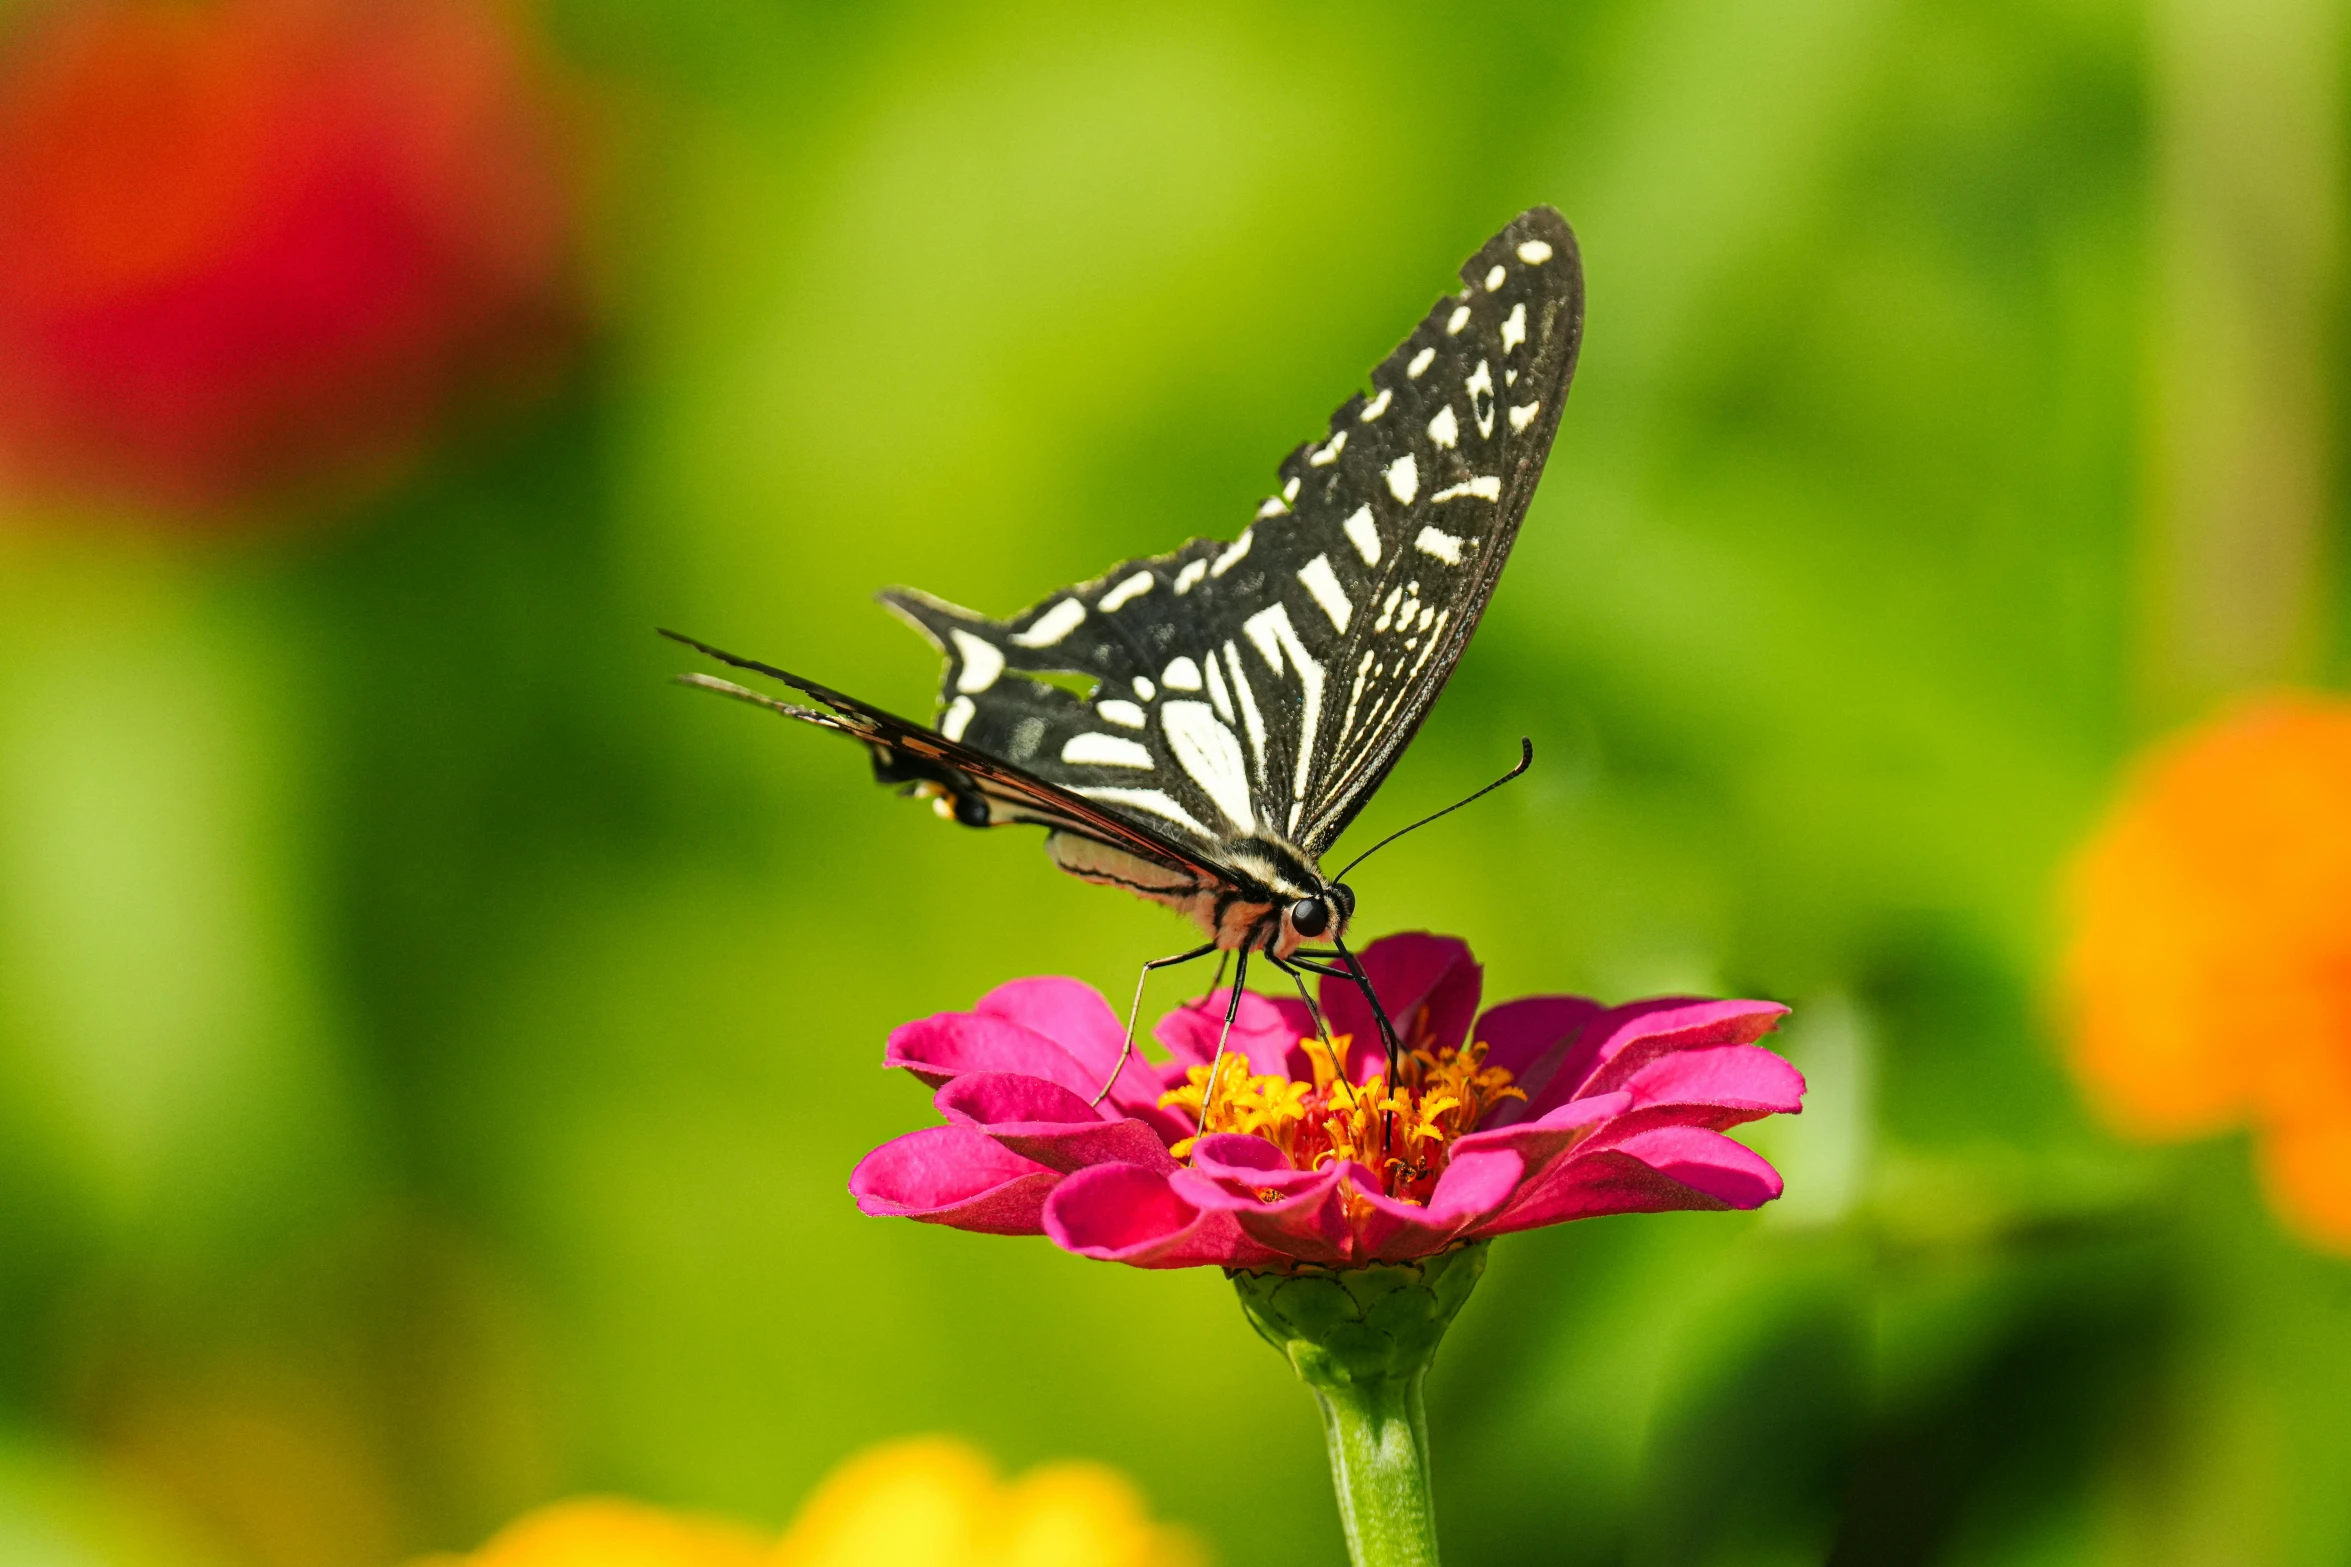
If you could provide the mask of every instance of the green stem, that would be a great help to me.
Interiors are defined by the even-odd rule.
[[[1343,1529],[1354,1567],[1437,1567],[1439,1559],[1431,1493],[1421,1374],[1314,1391],[1322,1416]]]
[[[1286,1357],[1313,1392],[1321,1410],[1342,1523],[1353,1567],[1438,1567],[1422,1385],[1437,1346],[1485,1266],[1486,1245],[1479,1243],[1410,1264],[1233,1275],[1244,1312],[1258,1332]]]

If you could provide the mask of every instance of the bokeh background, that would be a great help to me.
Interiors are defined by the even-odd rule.
[[[963,834],[873,789],[849,748],[672,688],[667,623],[919,712],[936,664],[869,596],[902,581],[1002,614],[1120,558],[1243,526],[1274,472],[1509,214],[1549,200],[1579,228],[1590,281],[1589,340],[1549,474],[1485,627],[1361,841],[1490,777],[1532,735],[1534,774],[1366,868],[1363,928],[1462,932],[1488,961],[1489,993],[1706,991],[1790,1000],[1808,1111],[1758,1138],[1790,1183],[1767,1211],[1601,1220],[1503,1243],[1432,1385],[1441,1522],[1459,1562],[2331,1562],[2351,1550],[2351,1268],[2272,1210],[2240,1136],[2152,1148],[2107,1130],[2064,1065],[2061,885],[2139,747],[2253,689],[2351,676],[2342,551],[2346,19],[2329,0],[1624,0],[1512,5],[359,0],[0,5],[0,1560],[46,1567],[366,1567],[475,1542],[522,1509],[587,1488],[778,1524],[823,1470],[880,1437],[951,1430],[1017,1465],[1073,1454],[1116,1462],[1232,1564],[1342,1559],[1312,1406],[1209,1272],[1149,1276],[1011,1242],[856,1216],[843,1181],[865,1148],[927,1118],[920,1088],[876,1070],[887,1028],[1024,972],[1074,972],[1116,993],[1181,934],[1165,914],[1054,875],[1030,834]]]

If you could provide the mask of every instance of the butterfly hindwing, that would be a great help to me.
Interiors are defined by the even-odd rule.
[[[1426,715],[1490,598],[1550,448],[1580,343],[1582,283],[1574,237],[1556,211],[1538,207],[1518,217],[1462,268],[1463,293],[1442,299],[1331,420],[1323,440],[1299,447],[1281,467],[1282,489],[1234,541],[1193,540],[1172,554],[1128,561],[1002,622],[902,589],[883,598],[933,639],[946,657],[940,733],[1214,857],[1220,845],[1253,835],[1279,837],[1318,857],[1357,813]],[[1038,678],[1058,673],[1093,683],[1085,697]]]
[[[662,633],[721,662],[774,679],[816,700],[815,709],[777,700],[726,681],[696,674],[682,681],[856,738],[871,749],[878,780],[892,784],[931,784],[961,808],[976,800],[986,813],[974,825],[1028,824],[1070,833],[1151,862],[1202,885],[1231,879],[1209,844],[1181,839],[930,729],[775,666],[735,655],[675,632]]]

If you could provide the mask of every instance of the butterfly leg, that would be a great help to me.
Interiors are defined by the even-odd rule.
[[[1222,986],[1230,962],[1230,951],[1219,952],[1219,960],[1210,985],[1202,999],[1203,1006],[1212,998],[1216,990]]]
[[[1104,1101],[1135,1050],[1135,1035],[1141,1003],[1149,976],[1156,969],[1180,965],[1197,959],[1219,949],[1211,942],[1181,954],[1149,961],[1142,965],[1130,1010],[1121,1051],[1104,1083],[1090,1102],[1096,1108]]]
[[[1391,1095],[1398,1091],[1401,1051],[1400,1039],[1375,990],[1354,954],[1346,947],[1343,938],[1334,937],[1334,945],[1347,966],[1349,975],[1370,1007],[1382,1035],[1387,1057],[1386,1092]],[[1393,1117],[1391,1113],[1383,1117],[1383,1136],[1393,1145]]]
[[[1304,983],[1303,971],[1315,968],[1310,964],[1299,963],[1294,959],[1286,961],[1270,952],[1266,953],[1269,962],[1290,976],[1313,1020],[1319,1037],[1326,1050],[1338,1075],[1336,1081],[1343,1085],[1351,1101],[1356,1087],[1346,1078],[1346,1063],[1340,1059],[1335,1043],[1319,1006]],[[1348,978],[1343,972],[1326,969],[1313,969],[1320,973]]]
[[[1215,1052],[1210,1063],[1209,1074],[1203,1096],[1198,1135],[1205,1136],[1209,1133],[1208,1117],[1212,1107],[1222,1059],[1236,1018],[1244,985],[1250,949],[1244,945],[1239,951],[1234,981]]]
[[[1346,977],[1354,983],[1370,1007],[1381,1033],[1388,1060],[1389,1083],[1394,1085],[1402,1053],[1399,1037],[1372,985],[1356,957],[1345,945],[1343,939],[1335,941],[1336,948],[1346,967]]]
[[[1267,958],[1275,967],[1291,977],[1302,1001],[1307,1008],[1315,1024],[1319,1038],[1326,1048],[1336,1050],[1318,1004],[1304,984],[1301,970],[1304,966],[1283,959],[1268,951]]]

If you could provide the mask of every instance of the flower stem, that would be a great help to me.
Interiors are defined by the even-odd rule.
[[[1304,1267],[1292,1273],[1233,1273],[1245,1315],[1261,1335],[1287,1358],[1312,1391],[1321,1410],[1341,1518],[1353,1567],[1438,1567],[1422,1384],[1436,1347],[1485,1267],[1486,1245],[1482,1242],[1411,1263],[1340,1269]]]

